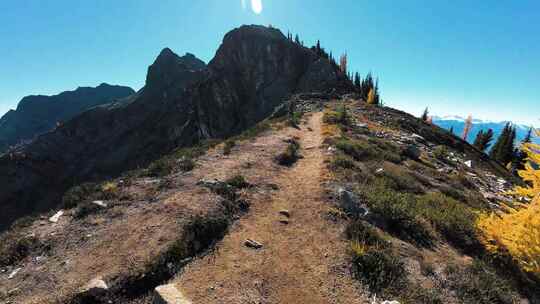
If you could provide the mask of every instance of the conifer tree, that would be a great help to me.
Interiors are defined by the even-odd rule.
[[[347,75],[347,54],[345,53],[340,56],[340,65],[339,65],[341,72],[345,75]]]
[[[454,128],[452,125],[449,130],[450,133],[453,134],[454,134]]]
[[[371,104],[376,105],[375,94],[375,92],[373,88],[371,88],[368,94],[367,101],[368,104]]]
[[[296,34],[295,37],[295,43],[300,44],[300,39],[298,34]]]
[[[429,116],[427,115],[429,115],[429,111],[428,107],[426,107],[421,117],[422,121],[427,122]]]
[[[484,132],[483,130],[479,131],[473,144],[477,149],[483,152],[485,152],[489,147],[493,138],[493,131],[492,129],[488,129],[488,131]]]
[[[506,166],[506,165],[515,160],[515,151],[514,144],[516,136],[516,129],[510,124],[512,123],[507,123],[504,128],[501,134],[493,147],[490,153],[490,157],[497,161]]]
[[[358,72],[356,72],[354,76],[354,86],[355,86],[357,90],[360,90],[361,84],[360,76]]]

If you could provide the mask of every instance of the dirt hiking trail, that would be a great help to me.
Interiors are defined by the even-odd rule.
[[[172,283],[193,303],[367,303],[366,299],[362,299],[359,284],[351,278],[347,261],[347,249],[348,243],[344,240],[341,226],[324,218],[328,211],[328,205],[324,200],[322,184],[326,170],[323,153],[321,129],[322,113],[318,112],[308,117],[307,125],[303,125],[301,130],[294,130],[293,135],[300,138],[302,158],[292,167],[281,171],[274,179],[279,188],[271,198],[252,202],[250,212],[233,225],[228,235],[218,243],[214,252],[195,261],[186,267]],[[261,249],[248,248],[244,245],[245,239],[252,239],[264,245]],[[286,209],[290,214],[290,218],[280,213]]]

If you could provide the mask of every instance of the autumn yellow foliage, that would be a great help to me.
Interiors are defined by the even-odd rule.
[[[520,171],[519,174],[528,185],[525,187],[517,187],[510,193],[526,203],[519,202],[515,204],[513,208],[507,207],[505,212],[498,214],[487,214],[480,216],[477,224],[482,234],[482,240],[488,251],[494,254],[503,254],[508,255],[525,271],[535,275],[540,278],[540,170],[538,166],[540,163],[540,145],[532,144],[524,144],[523,149],[528,154],[528,162],[524,170]]]
[[[368,94],[367,100],[367,104],[375,104],[376,102],[375,97],[375,93],[373,89],[374,88],[371,88]]]

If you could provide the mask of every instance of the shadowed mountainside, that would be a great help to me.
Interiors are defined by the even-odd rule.
[[[260,26],[243,26],[228,33],[225,37],[215,56],[207,66],[190,54],[180,57],[165,48],[149,68],[145,87],[139,93],[119,102],[95,108],[76,117],[51,133],[42,136],[13,155],[6,155],[0,159],[0,184],[4,185],[0,197],[0,229],[4,229],[17,218],[35,212],[44,211],[58,205],[63,192],[72,185],[91,180],[98,180],[116,175],[123,171],[141,166],[176,148],[194,144],[208,138],[221,138],[237,134],[265,118],[292,93],[319,91],[327,91],[333,88],[347,88],[350,83],[335,64],[326,59],[318,57],[314,52],[287,39],[279,30]]]
[[[136,92],[129,87],[112,85],[103,83],[96,87],[80,87],[75,90],[63,92],[55,96],[33,95],[24,97],[19,103],[16,110],[9,110],[0,120],[0,153],[10,146],[26,140],[30,140],[46,132],[50,131],[55,127],[57,123],[62,123],[90,108],[110,102],[116,99],[123,98]]]

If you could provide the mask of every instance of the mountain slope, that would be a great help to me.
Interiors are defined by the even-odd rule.
[[[488,159],[465,142],[440,129],[394,109],[369,106],[362,101],[345,98],[338,100],[299,100],[299,107],[306,111],[296,129],[283,117],[263,122],[239,136],[228,139],[230,149],[227,153],[224,144],[217,145],[195,159],[195,167],[190,171],[183,164],[187,151],[172,153],[171,171],[149,178],[142,172],[130,173],[75,195],[75,206],[66,210],[57,223],[50,223],[44,215],[20,224],[1,236],[0,254],[7,256],[6,245],[13,241],[28,249],[8,263],[0,259],[0,299],[17,303],[118,303],[141,304],[160,303],[159,298],[183,296],[194,303],[379,303],[385,300],[398,300],[402,303],[527,303],[538,303],[538,289],[531,289],[531,282],[522,282],[509,266],[490,262],[482,253],[471,229],[474,225],[474,214],[498,209],[505,190],[512,186],[513,179],[502,167]],[[295,139],[299,144],[300,158],[289,167],[279,165],[275,157],[288,149]],[[260,249],[245,245],[248,238],[260,243]],[[99,283],[90,293],[84,286],[97,279]],[[445,157],[435,153],[440,145],[448,148]],[[333,120],[344,107],[347,119]],[[473,160],[471,168],[464,164],[466,160]]]
[[[19,103],[16,110],[11,110],[4,115],[0,120],[0,153],[9,146],[27,140],[33,139],[41,134],[52,130],[58,123],[62,123],[90,108],[110,102],[114,100],[126,97],[135,93],[131,88],[127,87],[109,85],[104,83],[94,88],[90,87],[80,87],[73,91],[64,92],[57,95],[51,96],[36,95],[24,97]]]
[[[7,173],[0,176],[0,182],[4,187],[0,195],[0,230],[17,218],[35,211],[43,211],[58,205],[63,192],[71,185],[90,180],[97,180],[116,175],[123,171],[141,166],[176,148],[191,145],[209,138],[221,138],[237,134],[265,118],[292,93],[306,91],[324,91],[342,87],[346,88],[350,83],[333,63],[324,58],[320,58],[312,51],[287,39],[279,30],[260,26],[243,26],[228,33],[211,62],[206,67],[191,54],[179,57],[168,49],[163,50],[149,69],[145,87],[138,93],[121,102],[93,109],[78,116],[53,132],[39,138],[13,155],[0,157],[0,171]]]

